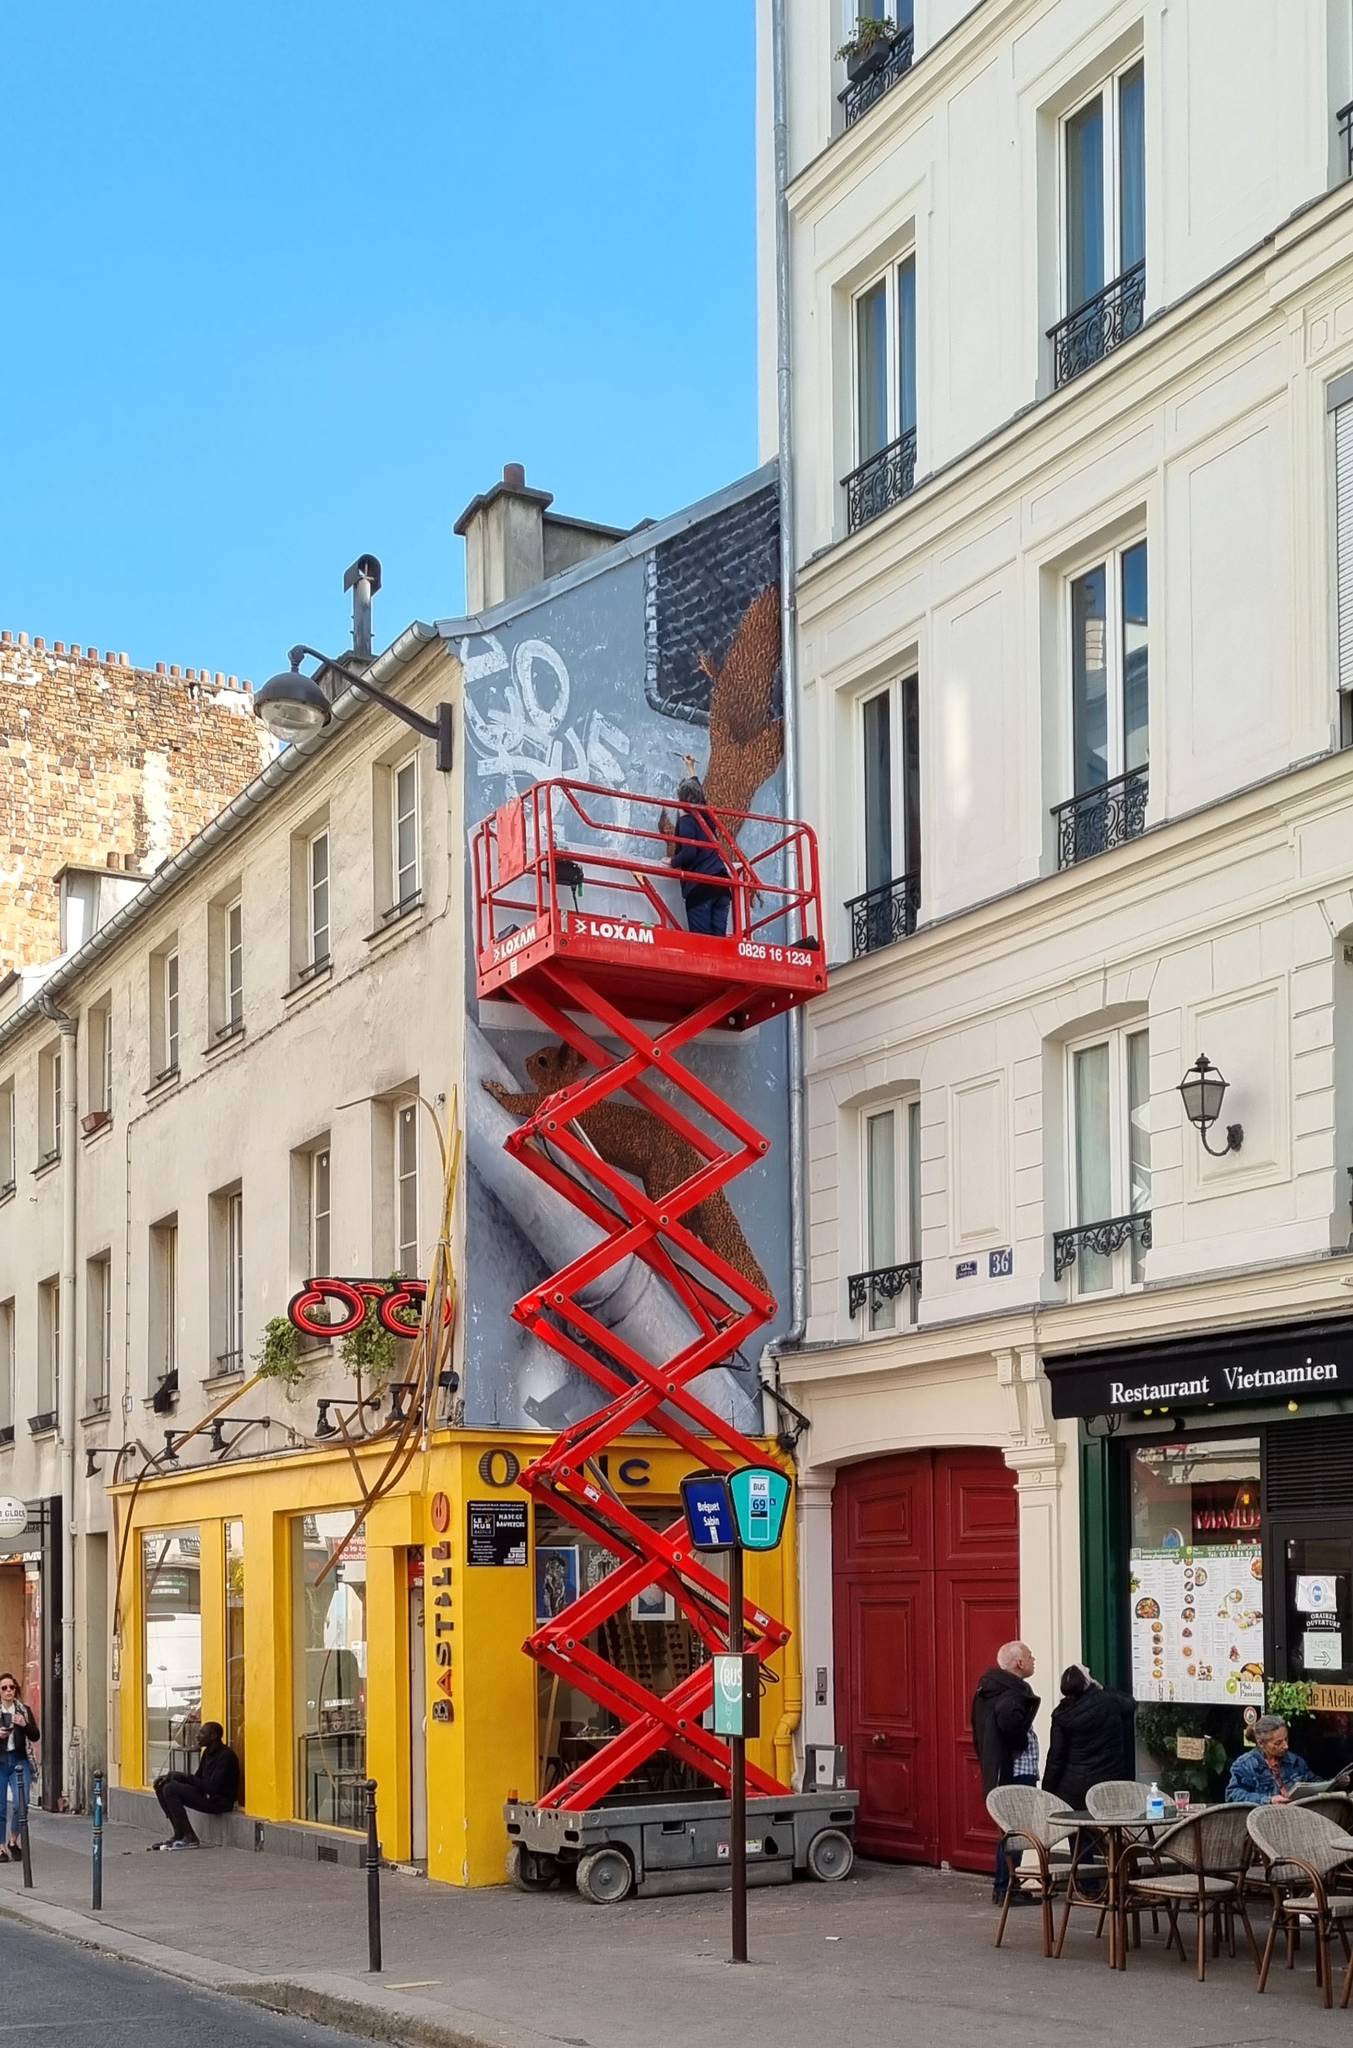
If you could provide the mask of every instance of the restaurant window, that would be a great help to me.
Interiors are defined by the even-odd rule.
[[[353,1526],[355,1510],[339,1509],[296,1517],[292,1522],[292,1627],[296,1756],[295,1811],[300,1820],[353,1829],[363,1826],[366,1775],[367,1644],[366,1623],[366,1534],[361,1527],[338,1555]]]
[[[146,1708],[145,1731],[145,1782],[150,1785],[162,1772],[194,1770],[202,1708],[202,1638],[200,1538],[197,1528],[144,1531],[142,1537],[143,1660]]]
[[[1258,1435],[1140,1445],[1131,1451],[1131,1533],[1128,1616],[1131,1655],[1131,1690],[1139,1705],[1137,1730],[1144,1771],[1168,1789],[1183,1786],[1202,1795],[1219,1795],[1231,1760],[1242,1748],[1244,1708],[1263,1710],[1265,1694],[1265,1612],[1259,1441]]]
[[[245,1753],[245,1702],[246,1680],[244,1620],[245,1565],[243,1520],[233,1519],[225,1522],[226,1611],[225,1616],[225,1666],[226,1670],[225,1725],[226,1742],[235,1751],[243,1769]]]
[[[1116,1034],[1068,1049],[1068,1069],[1072,1229],[1064,1235],[1076,1240],[1070,1271],[1077,1295],[1100,1293],[1142,1282],[1151,1202],[1149,1037],[1146,1029]]]

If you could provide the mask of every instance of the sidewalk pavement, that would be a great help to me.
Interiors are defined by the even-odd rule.
[[[457,1892],[396,1871],[382,1876],[385,1972],[367,1975],[364,1873],[231,1849],[148,1856],[149,1832],[120,1822],[105,1829],[104,1912],[91,1913],[88,1820],[33,1814],[33,1889],[25,1894],[18,1867],[0,1868],[0,1912],[208,1988],[412,2048],[718,2048],[769,2041],[776,2048],[817,2048],[839,2036],[855,2048],[989,2048],[1054,2048],[1149,2040],[1158,2048],[1298,2048],[1353,2038],[1353,2011],[1324,2013],[1315,1991],[1309,1941],[1294,1973],[1278,1968],[1261,1999],[1245,1952],[1214,1961],[1204,1986],[1148,1933],[1123,1975],[1108,1972],[1090,1914],[1075,1914],[1062,1962],[1041,1959],[1037,1911],[1012,1914],[1005,1947],[996,1953],[987,1882],[933,1871],[862,1864],[846,1883],[755,1889],[750,1898],[750,1968],[728,1965],[728,1898],[712,1893],[595,1908],[571,1893]]]

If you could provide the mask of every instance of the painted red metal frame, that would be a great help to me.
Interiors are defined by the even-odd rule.
[[[510,1135],[507,1150],[597,1227],[598,1243],[515,1303],[513,1317],[590,1378],[611,1398],[595,1415],[565,1430],[520,1479],[528,1493],[617,1557],[617,1567],[529,1638],[527,1653],[617,1717],[622,1730],[539,1802],[573,1812],[595,1804],[664,1748],[728,1791],[730,1747],[702,1725],[712,1701],[712,1667],[708,1660],[661,1697],[601,1657],[588,1640],[645,1589],[665,1590],[711,1654],[727,1646],[731,1632],[727,1584],[689,1545],[683,1518],[657,1531],[634,1514],[608,1484],[599,1460],[621,1435],[646,1430],[663,1433],[703,1466],[723,1471],[765,1458],[760,1447],[714,1412],[694,1390],[700,1375],[744,1349],[776,1312],[775,1300],[703,1243],[684,1221],[693,1209],[767,1155],[769,1142],[680,1057],[705,1031],[742,1027],[806,999],[824,985],[816,845],[809,828],[774,819],[712,812],[733,901],[727,938],[692,938],[680,930],[657,885],[677,879],[655,819],[619,827],[595,800],[616,804],[617,792],[558,781],[537,785],[479,829],[474,844],[478,993],[512,998],[581,1057],[584,1071]],[[656,1200],[602,1159],[577,1124],[581,1115],[621,1093],[685,1140],[699,1163],[681,1184]],[[644,1262],[682,1305],[694,1334],[677,1355],[652,1361],[593,1316],[581,1298],[600,1276],[629,1257]],[[557,899],[560,885],[577,895],[590,882],[636,896],[635,912],[590,917],[610,930],[580,933]],[[742,1621],[747,1647],[765,1662],[790,1639],[786,1625],[748,1601]],[[507,913],[527,916],[531,935],[503,956]],[[771,1796],[786,1788],[750,1762],[746,1782],[754,1792]],[[743,854],[739,837],[750,824],[769,845],[764,855]],[[621,793],[630,817],[657,801]],[[654,932],[651,942],[615,934],[627,928]],[[569,820],[569,842],[558,844],[557,821]],[[661,860],[639,842],[661,838]],[[635,1019],[667,1019],[658,1032]]]

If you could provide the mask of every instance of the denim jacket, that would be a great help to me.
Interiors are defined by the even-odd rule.
[[[1272,1802],[1276,1788],[1274,1774],[1262,1752],[1256,1748],[1242,1753],[1232,1765],[1225,1795],[1226,1802],[1250,1805],[1261,1805]],[[1303,1759],[1289,1751],[1281,1760],[1277,1771],[1282,1789],[1289,1791],[1296,1785],[1314,1780],[1316,1775]]]

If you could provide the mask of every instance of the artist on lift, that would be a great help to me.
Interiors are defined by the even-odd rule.
[[[676,799],[680,808],[674,829],[665,810],[661,815],[658,828],[667,836],[672,865],[683,871],[682,892],[689,932],[724,938],[727,932],[732,894],[727,864],[718,849],[714,825],[709,816],[704,787],[693,774],[679,782]]]

